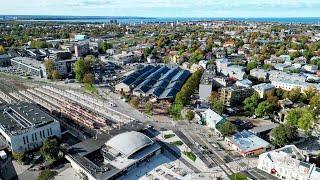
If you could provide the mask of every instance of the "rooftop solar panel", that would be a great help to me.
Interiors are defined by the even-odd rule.
[[[166,88],[167,89],[175,88],[176,89],[180,89],[182,85],[183,84],[179,82],[181,81],[176,81],[174,82],[169,84]]]
[[[154,67],[146,71],[137,78],[132,84],[133,87],[135,87],[142,83],[145,79],[147,77],[152,73],[161,67],[158,66],[156,67]]]
[[[173,77],[178,73],[180,68],[178,67],[176,67],[171,69],[159,79],[159,81],[164,80],[170,81],[172,78]]]
[[[190,76],[190,72],[186,70],[180,70],[182,71],[178,71],[180,72],[176,74],[171,80],[172,82],[175,81],[179,81],[183,82]]]
[[[168,99],[176,97],[174,96],[180,91],[178,89],[172,88],[171,89],[167,89],[163,92],[159,98],[160,99]]]
[[[157,80],[164,74],[168,71],[169,71],[169,68],[165,66],[163,66],[156,71],[148,76],[146,79],[148,79],[152,78]]]

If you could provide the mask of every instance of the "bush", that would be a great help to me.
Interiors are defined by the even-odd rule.
[[[183,142],[181,141],[173,141],[175,142],[171,142],[170,144],[175,146],[179,146],[183,145]]]
[[[247,180],[248,179],[246,174],[239,172],[240,173],[235,173],[229,176],[230,180]]]
[[[59,155],[60,145],[57,139],[46,139],[43,144],[43,145],[40,149],[41,156],[42,155],[45,159],[46,160],[52,162],[59,160]]]
[[[237,127],[233,124],[231,122],[227,121],[228,122],[225,122],[218,127],[217,128],[223,136],[229,136],[235,133],[237,129]]]
[[[168,139],[175,136],[174,134],[165,134],[164,137],[166,139]]]
[[[187,156],[190,160],[195,161],[196,160],[196,156],[191,152],[184,151],[183,154]]]
[[[16,152],[15,151],[12,155],[13,159],[17,160],[20,164],[22,164],[26,161],[26,157],[24,153]]]
[[[91,93],[97,93],[97,90],[94,85],[87,83],[85,83],[84,86],[86,92]]]
[[[56,171],[44,170],[45,171],[41,171],[37,179],[38,180],[53,180],[55,175],[57,175],[57,172]]]

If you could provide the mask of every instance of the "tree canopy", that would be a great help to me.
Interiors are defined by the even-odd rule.
[[[48,79],[52,79],[53,77],[53,73],[55,69],[56,71],[55,66],[53,60],[49,59],[50,60],[46,60],[44,63],[45,69],[46,69],[47,77]]]
[[[259,97],[255,92],[252,96],[248,97],[243,101],[244,109],[246,111],[251,114],[253,114],[254,113],[257,106],[258,106],[259,101]]]
[[[83,59],[83,58],[80,59],[75,62],[75,68],[74,66],[76,77],[76,78],[79,82],[83,82],[84,76],[89,73],[91,73],[92,67],[91,67],[93,63],[92,57],[88,56],[87,57]]]
[[[294,126],[298,127],[300,129],[307,131],[309,130],[311,126],[316,120],[315,116],[313,112],[306,108],[296,108],[289,111],[289,112],[286,118],[286,122],[291,125]]]
[[[235,133],[237,129],[237,127],[235,125],[228,121],[225,122],[218,127],[217,128],[220,132],[222,134],[225,136],[229,136]]]
[[[297,137],[297,128],[288,124],[280,124],[278,127],[274,128],[271,132],[272,139],[271,140],[273,144],[280,147],[290,143],[294,141]]]
[[[43,157],[48,161],[53,162],[59,159],[59,155],[60,145],[57,139],[53,138],[55,139],[47,139],[43,142],[43,146],[40,148],[40,152]]]

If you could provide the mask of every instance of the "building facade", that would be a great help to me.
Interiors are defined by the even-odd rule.
[[[206,101],[207,101],[212,91],[213,87],[213,79],[215,76],[215,75],[214,71],[206,70],[202,75],[199,86],[199,96],[201,100]]]
[[[219,97],[223,104],[227,106],[236,106],[242,104],[243,100],[247,97],[251,96],[254,93],[252,88],[239,87],[235,87],[233,86],[231,87],[224,87],[219,89]]]
[[[40,147],[45,139],[55,136],[61,138],[61,133],[60,126],[59,122],[52,117],[41,110],[35,105],[30,103],[22,102],[18,104],[13,104],[6,106],[0,106],[0,133],[4,138],[9,146],[13,152],[23,152],[31,150]]]
[[[17,69],[23,71],[25,74],[33,76],[38,76],[36,77],[42,78],[44,77],[43,68],[40,61],[38,61],[38,60],[25,57],[16,57],[11,59],[11,65]]]
[[[285,147],[268,152],[259,155],[258,168],[259,169],[268,173],[280,179],[309,180],[318,180],[320,176],[320,169],[313,164],[306,162],[306,157],[302,153],[296,146],[292,145],[287,145]]]

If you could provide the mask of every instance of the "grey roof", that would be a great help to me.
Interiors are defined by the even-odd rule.
[[[257,136],[251,132],[244,130],[244,131],[236,133],[236,134],[229,138],[237,147],[243,151],[250,151],[261,148],[264,148],[270,145],[269,143],[262,139]]]
[[[257,134],[259,133],[268,131],[273,129],[279,125],[277,124],[273,123],[268,125],[263,126],[255,127],[249,130],[251,132]]]
[[[123,155],[128,157],[141,149],[145,147],[153,144],[153,142],[150,138],[143,134],[135,131],[130,131],[132,132],[128,132],[117,135],[112,138],[108,141],[107,140],[106,146],[108,146],[114,149],[119,152]]]
[[[1,106],[0,109],[0,128],[4,130],[6,133],[13,134],[19,133],[24,130],[27,130],[31,128],[35,128],[46,125],[47,124],[55,121],[55,119],[51,116],[40,109],[40,108],[33,104],[25,102],[21,102],[18,104],[13,104],[6,106]]]

